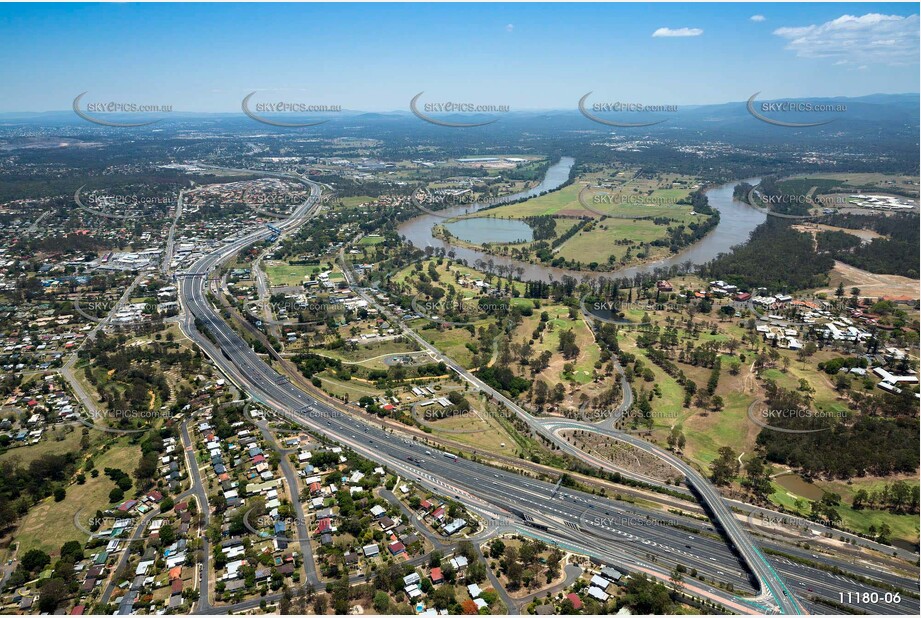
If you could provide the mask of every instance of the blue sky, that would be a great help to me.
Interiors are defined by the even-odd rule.
[[[411,96],[425,90],[425,99],[503,105],[516,109],[573,108],[581,95],[594,90],[593,100],[690,105],[744,100],[759,90],[762,98],[859,95],[919,91],[918,3],[710,4],[201,4],[6,4],[0,5],[0,112],[68,110],[75,95],[88,90],[86,99],[168,105],[179,111],[239,111],[242,97],[257,89],[263,99],[335,105],[368,111],[406,110]]]

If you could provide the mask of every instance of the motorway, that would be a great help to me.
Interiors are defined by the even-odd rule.
[[[735,544],[745,562],[757,573],[760,591],[753,590],[744,565],[717,535],[691,534],[665,520],[662,513],[576,491],[558,490],[553,485],[462,459],[454,461],[401,436],[352,417],[302,391],[272,369],[217,315],[205,298],[204,288],[209,272],[243,248],[270,236],[269,230],[258,230],[238,238],[199,260],[180,280],[180,299],[185,310],[179,324],[237,386],[290,421],[305,425],[379,463],[440,493],[455,497],[480,517],[581,553],[668,581],[674,565],[680,563],[741,592],[766,592],[756,599],[739,597],[723,588],[694,580],[684,583],[685,591],[721,604],[737,613],[803,613],[804,607],[792,596],[776,571],[737,522],[714,489],[687,464],[636,437],[595,426],[591,428],[654,453],[684,473],[706,503]],[[315,213],[319,200],[319,186],[296,176],[311,188],[311,198],[278,226],[287,234]],[[555,433],[556,426],[546,426],[523,411],[543,434],[563,442]],[[216,343],[195,328],[194,319],[198,319]],[[799,574],[805,566],[790,565],[788,570]],[[451,363],[435,351],[440,360]]]

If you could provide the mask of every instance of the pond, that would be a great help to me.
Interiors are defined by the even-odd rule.
[[[792,473],[778,475],[773,481],[792,494],[813,501],[820,500],[824,493],[822,489],[813,484],[806,481],[799,475]]]
[[[448,223],[444,226],[452,235],[464,241],[476,244],[495,243],[508,243],[529,242],[533,240],[533,231],[529,225],[519,220],[503,219],[484,217],[476,217],[457,220]]]

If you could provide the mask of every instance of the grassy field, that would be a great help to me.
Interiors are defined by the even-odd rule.
[[[89,519],[97,509],[105,509],[110,506],[108,495],[115,485],[102,471],[107,467],[118,468],[131,475],[138,463],[141,452],[139,446],[128,444],[128,438],[121,438],[105,452],[94,458],[95,467],[101,472],[96,479],[87,474],[85,485],[72,485],[68,487],[65,499],[59,503],[50,497],[33,507],[23,519],[15,535],[20,544],[20,555],[31,548],[38,548],[50,553],[59,551],[62,544],[70,540],[86,541],[86,534],[75,526],[74,519],[79,511],[81,520]],[[133,495],[132,490],[126,493],[126,497]]]
[[[623,245],[615,244],[616,240],[629,239],[637,243],[649,243],[666,237],[666,226],[656,225],[650,220],[611,220],[594,225],[589,231],[580,231],[565,242],[555,254],[566,259],[587,263],[595,262],[606,263],[611,255],[617,261],[622,261],[629,250],[634,258],[640,250],[636,245]],[[650,247],[646,255],[647,259],[664,256],[669,253],[667,247]]]
[[[478,416],[466,415],[426,422],[427,426],[432,429],[432,435],[438,437],[464,443],[483,451],[504,455],[514,455],[515,449],[515,442],[498,421],[492,416],[481,412]]]
[[[466,346],[467,342],[476,345],[476,338],[464,328],[452,328],[445,330],[434,329],[422,330],[421,327],[429,321],[414,320],[411,324],[414,329],[427,341],[432,344],[442,352],[456,361],[466,368],[470,368],[472,364],[473,354]],[[486,325],[486,320],[476,326]]]
[[[598,218],[599,213],[610,216],[592,223],[555,250],[555,256],[587,265],[593,263],[606,264],[612,259],[617,263],[630,263],[639,260],[650,260],[666,256],[669,252],[667,247],[648,247],[643,252],[640,246],[668,237],[668,226],[704,221],[704,215],[692,215],[692,207],[685,205],[677,205],[678,201],[688,196],[693,185],[691,179],[674,176],[665,176],[653,179],[636,178],[633,171],[614,173],[605,171],[583,175],[577,182],[554,192],[519,203],[495,208],[473,216],[484,216],[511,219],[548,215],[568,218],[555,221],[557,236],[573,225],[576,217]],[[506,254],[525,245],[506,245],[499,253]],[[666,218],[670,220],[669,225],[656,225],[651,218]],[[630,240],[632,245],[615,244],[623,240]]]
[[[596,211],[615,216],[633,217],[642,216],[674,216],[681,213],[690,213],[690,207],[685,206],[675,207],[675,202],[688,196],[693,182],[692,178],[666,174],[654,179],[638,178],[633,170],[617,171],[611,169],[584,175],[571,185],[557,191],[524,202],[492,209],[487,212],[499,217],[519,218],[538,215],[552,215],[567,211],[573,214],[593,215],[591,211],[585,209],[579,201],[579,195],[586,185],[604,185],[603,189],[589,189],[582,198]],[[592,196],[603,191],[606,196],[599,201]],[[612,203],[607,203],[609,196]]]
[[[816,481],[816,486],[828,491],[834,491],[841,494],[843,498],[841,505],[834,507],[841,516],[843,527],[868,535],[871,525],[878,529],[884,523],[888,525],[892,531],[892,540],[899,539],[912,543],[919,542],[919,521],[917,515],[899,515],[884,511],[868,509],[854,510],[849,506],[850,494],[842,489],[843,482]],[[790,511],[806,517],[810,513],[804,498],[779,485],[774,483],[775,491],[769,498],[773,503],[783,506]],[[868,483],[864,488],[885,482],[881,480],[875,480]],[[855,487],[860,482],[855,481]],[[913,484],[917,484],[916,478]]]
[[[319,264],[297,265],[291,265],[286,263],[274,261],[264,261],[263,266],[271,286],[281,286],[300,285],[306,280],[313,279],[322,269]]]
[[[434,284],[444,290],[448,284],[454,286],[455,290],[465,298],[472,298],[481,295],[477,288],[463,287],[458,284],[458,279],[462,277],[468,280],[482,280],[495,282],[496,278],[488,276],[474,269],[455,262],[449,259],[442,260],[440,266],[437,259],[422,261],[423,272],[427,273],[429,264],[434,263],[440,279]],[[415,268],[410,266],[393,275],[392,282],[401,284],[415,280]],[[521,293],[525,292],[525,285],[521,282],[513,282],[513,287]]]
[[[8,450],[0,455],[0,461],[18,461],[21,466],[26,467],[33,461],[44,455],[50,454],[57,455],[80,450],[80,444],[83,426],[81,423],[67,426],[53,426],[46,431],[38,444],[14,448]],[[91,446],[96,444],[100,439],[100,433],[96,431],[90,431]]]
[[[591,331],[580,317],[569,319],[569,308],[561,305],[546,305],[534,311],[532,316],[524,318],[512,336],[513,341],[519,342],[530,341],[531,335],[539,323],[541,314],[546,311],[549,316],[546,329],[539,340],[535,340],[533,347],[534,357],[538,357],[543,351],[550,351],[554,356],[550,362],[550,366],[538,375],[551,385],[556,383],[570,380],[582,385],[592,382],[596,364],[600,358],[600,350],[594,341]],[[580,349],[579,357],[571,361],[564,360],[559,351],[560,333],[573,329],[576,336],[576,343]],[[567,363],[573,363],[573,373],[564,375],[563,366]]]
[[[683,390],[674,379],[670,378],[663,370],[649,361],[644,351],[636,346],[633,339],[621,336],[621,346],[623,350],[643,358],[645,366],[652,371],[654,379],[651,383],[641,379],[634,383],[635,390],[652,390],[654,384],[659,386],[662,396],[654,398],[652,405],[654,416],[654,435],[663,441],[673,425],[682,423],[692,415],[693,411],[683,408],[682,404],[684,396]]]
[[[350,401],[357,401],[365,396],[375,396],[382,395],[384,392],[376,388],[371,384],[354,380],[343,381],[336,378],[328,372],[322,372],[315,375],[322,381],[322,389],[335,396],[340,396],[347,395]]]
[[[384,242],[385,238],[382,236],[365,236],[357,243],[361,246],[373,246]]]
[[[724,407],[717,411],[683,407],[684,391],[677,381],[650,361],[643,350],[635,346],[635,335],[621,332],[621,348],[644,358],[644,365],[652,371],[654,379],[651,383],[638,379],[634,384],[635,389],[652,390],[655,385],[663,395],[653,399],[654,427],[653,437],[663,445],[673,425],[680,425],[686,439],[684,454],[702,470],[709,470],[709,464],[716,458],[719,447],[728,446],[740,454],[753,452],[759,427],[748,419],[747,409],[756,396],[746,388],[747,365],[742,367],[739,375],[733,377],[728,371],[730,364],[739,360],[735,357],[722,354],[722,373],[715,393],[723,399]],[[707,383],[711,369],[679,363],[681,370],[701,388]],[[729,340],[730,332],[711,333],[705,330],[694,341],[695,346],[713,340]],[[642,310],[632,309],[626,312],[627,319],[639,322],[643,314]],[[653,322],[660,321],[668,312],[650,313]],[[728,322],[719,326],[731,332],[734,328]],[[687,335],[684,330],[679,330],[681,346]]]
[[[375,201],[375,198],[369,196],[365,196],[350,196],[337,198],[344,208],[354,208],[364,204],[370,203]]]
[[[387,366],[380,357],[385,355],[406,353],[415,351],[416,347],[412,344],[388,340],[380,343],[365,345],[359,345],[354,351],[343,348],[332,350],[322,350],[317,352],[326,357],[335,358],[348,363],[359,363],[370,368],[386,368]]]

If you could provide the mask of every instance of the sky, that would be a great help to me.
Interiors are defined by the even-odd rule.
[[[87,91],[86,100],[172,106],[174,111],[239,112],[242,98],[257,90],[256,100],[339,106],[362,111],[408,110],[411,97],[424,90],[425,100],[508,106],[512,109],[574,109],[580,97],[592,90],[592,101],[690,105],[743,101],[759,90],[761,99],[919,92],[919,23],[917,3],[555,4],[518,3],[474,4],[71,4],[0,4],[0,113],[68,110],[75,96]]]

